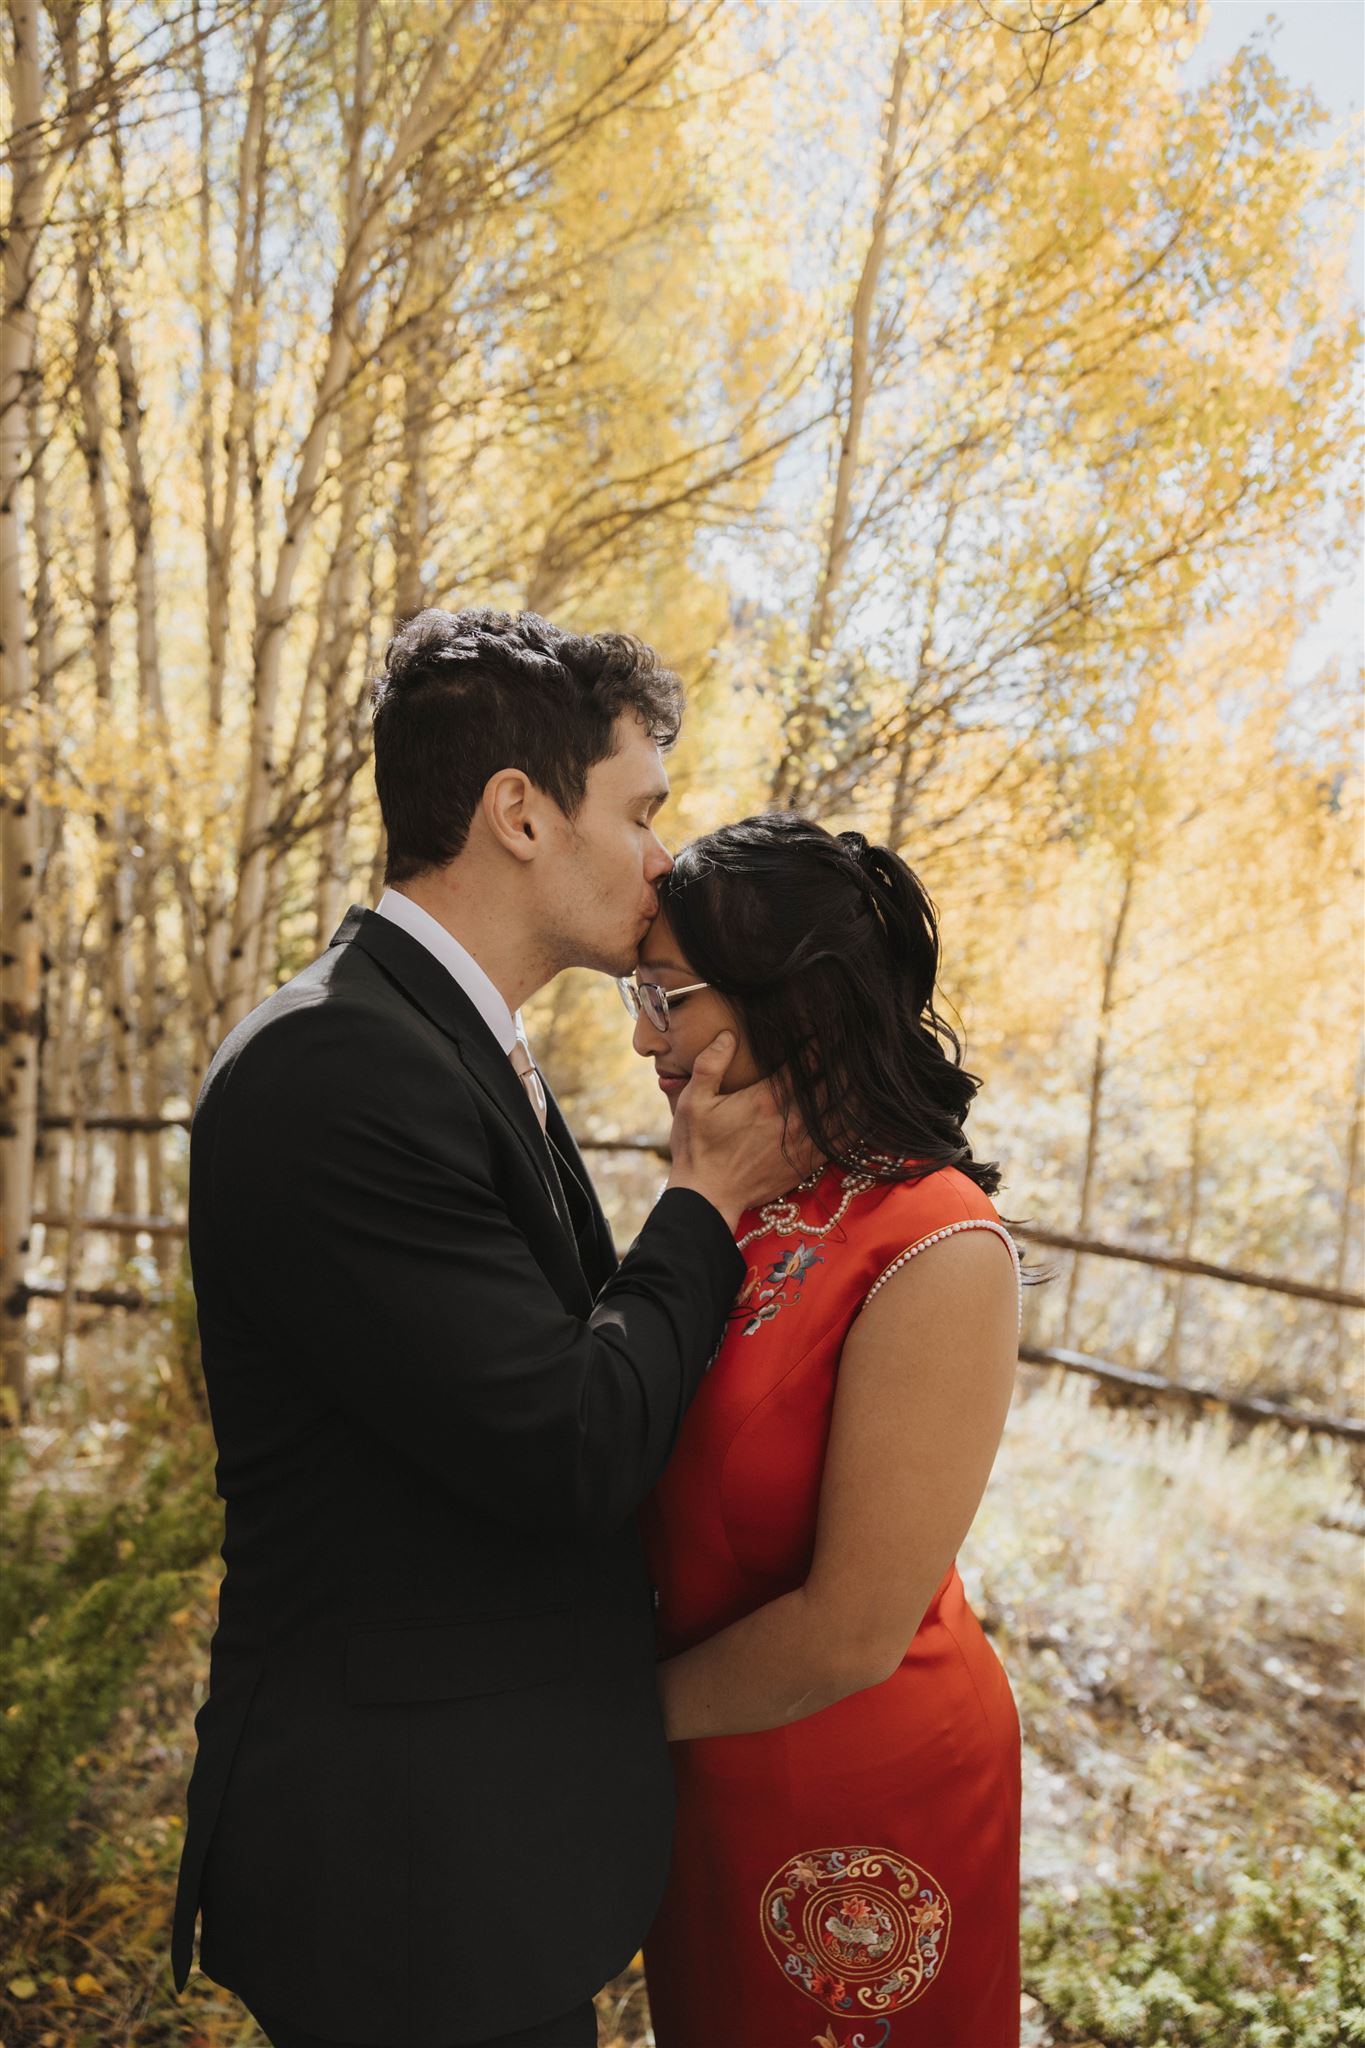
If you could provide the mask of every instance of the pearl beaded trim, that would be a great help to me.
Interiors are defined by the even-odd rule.
[[[1011,1254],[1019,1297],[1019,1316],[1022,1323],[1022,1278],[1018,1250],[1004,1226],[988,1218],[965,1218],[932,1232],[900,1253],[883,1271],[874,1282],[864,1299],[864,1305],[871,1300],[883,1285],[908,1261],[933,1245],[959,1231],[977,1229],[990,1230],[1003,1240]]]
[[[760,1208],[760,1224],[737,1241],[737,1249],[743,1250],[754,1240],[771,1232],[781,1235],[800,1231],[804,1237],[825,1237],[836,1228],[854,1198],[877,1184],[875,1176],[863,1174],[852,1174],[844,1176],[841,1198],[835,1211],[828,1221],[820,1226],[801,1218],[798,1202],[791,1197],[781,1198]],[[797,1194],[813,1188],[823,1176],[823,1169],[798,1183]]]

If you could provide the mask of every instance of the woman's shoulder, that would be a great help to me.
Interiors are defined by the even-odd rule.
[[[918,1162],[906,1161],[907,1179],[881,1183],[868,1192],[868,1214],[880,1225],[923,1224],[927,1230],[970,1219],[999,1225],[1000,1217],[990,1197],[969,1175],[950,1165],[924,1170]]]
[[[990,1197],[969,1175],[954,1167],[939,1167],[916,1173],[914,1162],[906,1162],[914,1176],[892,1183],[882,1183],[865,1194],[855,1225],[856,1240],[868,1281],[867,1299],[911,1257],[962,1230],[988,1230],[1004,1241],[1018,1270],[1018,1252]]]

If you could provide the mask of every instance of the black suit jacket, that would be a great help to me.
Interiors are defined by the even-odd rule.
[[[173,1940],[177,1986],[187,1976],[196,1908],[203,1906],[202,1968],[258,2008],[336,2042],[439,2048],[529,2026],[590,1996],[638,1948],[662,1892],[671,1835],[671,1779],[655,1687],[651,1594],[632,1516],[665,1463],[685,1409],[715,1351],[743,1267],[722,1217],[695,1193],[666,1191],[620,1267],[579,1154],[551,1103],[552,1158],[519,1079],[473,1006],[421,943],[386,919],[353,906],[325,954],[244,1020],[219,1047],[196,1106],[191,1139],[189,1243],[226,1520],[224,1580],[192,1785]]]

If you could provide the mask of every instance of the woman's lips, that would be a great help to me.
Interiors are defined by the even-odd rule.
[[[659,1088],[670,1098],[680,1093],[687,1083],[691,1076],[670,1074],[660,1071],[657,1075]]]

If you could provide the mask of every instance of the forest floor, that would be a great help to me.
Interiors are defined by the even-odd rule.
[[[1341,1447],[1258,1428],[1238,1443],[1220,1420],[1178,1423],[1106,1408],[1085,1385],[1024,1368],[991,1488],[959,1562],[968,1594],[1010,1676],[1024,1728],[1024,1914],[1046,1899],[1079,1900],[1091,1885],[1124,1886],[1150,1868],[1177,1869],[1187,1893],[1217,1900],[1243,1865],[1290,1873],[1310,1837],[1313,1788],[1360,1789],[1363,1658],[1359,1536],[1326,1524],[1350,1508],[1353,1473]],[[85,1785],[75,1825],[82,1878],[31,1885],[17,1897],[14,1925],[0,1936],[0,2048],[259,2048],[260,2037],[235,2000],[195,1972],[183,2001],[172,1998],[166,1956],[183,1799],[216,1599],[215,1569],[189,1574],[184,1601],[154,1642],[97,1751],[76,1759]],[[130,1346],[114,1331],[103,1359],[86,1339],[80,1389],[46,1390],[20,1450],[23,1486],[112,1486],[124,1460],[125,1416],[158,1385],[165,1434],[190,1427],[151,1333]],[[598,1998],[602,2048],[645,2048],[652,2042],[644,1984],[636,1965]],[[1029,1992],[1020,2011],[1022,2048],[1052,2048],[1101,2038],[1067,2029]],[[718,2039],[706,2048],[773,2048]],[[811,2041],[824,2022],[812,2007]]]

